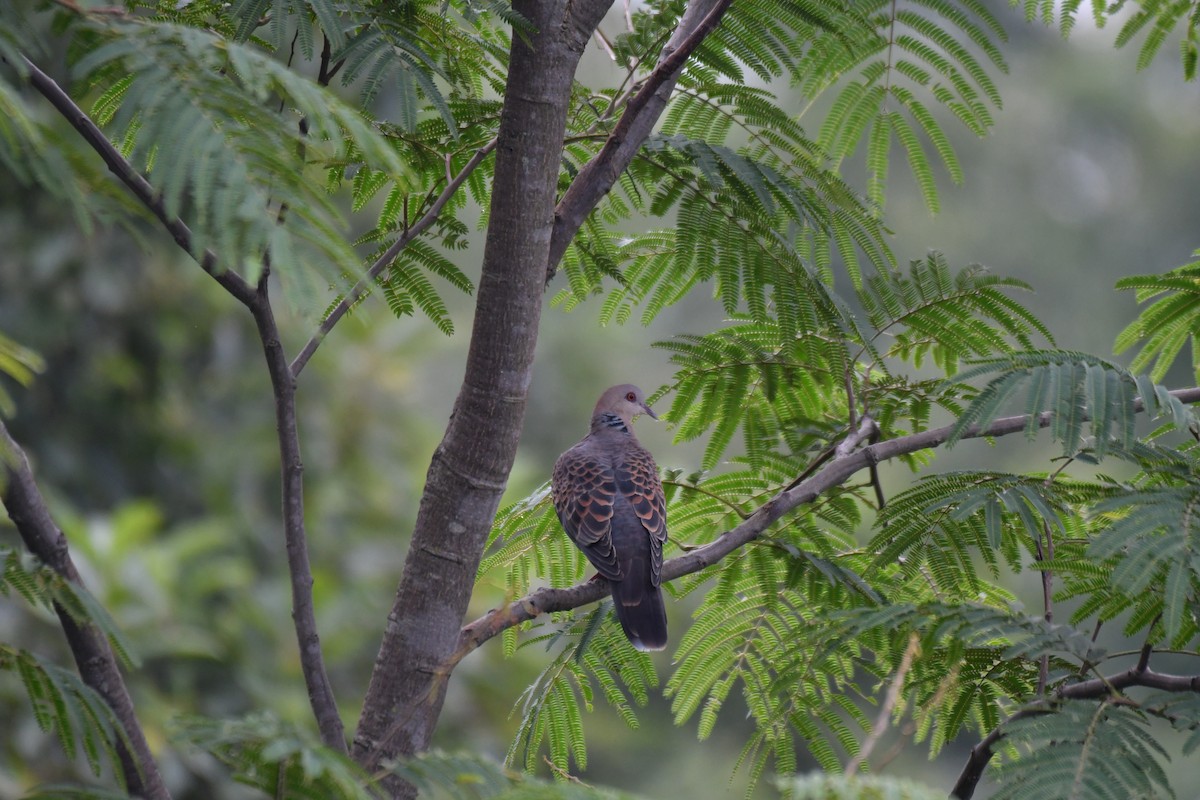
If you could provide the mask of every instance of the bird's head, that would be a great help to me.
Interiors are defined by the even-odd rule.
[[[655,419],[659,418],[646,402],[644,393],[637,386],[630,384],[622,384],[608,388],[601,396],[597,403],[592,418],[605,414],[614,414],[620,417],[628,426],[635,415],[644,413]]]

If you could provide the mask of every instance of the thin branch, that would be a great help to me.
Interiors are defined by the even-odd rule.
[[[298,642],[301,665],[311,705],[323,744],[343,754],[347,753],[344,728],[325,668],[316,624],[312,590],[313,580],[307,547],[304,514],[303,474],[295,400],[295,378],[288,364],[267,292],[267,277],[265,273],[256,293],[256,301],[250,305],[266,360],[274,397],[282,480],[282,514],[292,596],[293,620]]]
[[[101,157],[109,169],[162,224],[171,235],[179,247],[193,257],[205,272],[211,276],[234,297],[247,306],[254,302],[255,290],[244,278],[229,270],[221,268],[214,253],[208,249],[198,253],[194,246],[192,232],[184,221],[168,213],[161,196],[147,180],[128,162],[94,122],[69,96],[59,85],[27,57],[21,56],[32,86],[48,100],[51,104]]]
[[[846,775],[854,775],[866,761],[889,726],[891,716],[897,704],[904,681],[919,648],[920,637],[914,631],[910,636],[909,641],[896,672],[893,676],[875,722],[860,751],[846,768]]]
[[[1200,675],[1179,675],[1156,672],[1144,666],[1140,658],[1138,665],[1119,673],[1059,687],[1054,694],[1054,700],[1092,700],[1110,697],[1122,690],[1136,686],[1171,692],[1187,692],[1200,693]],[[1042,700],[1019,711],[991,732],[973,748],[966,764],[949,796],[958,800],[970,800],[988,763],[994,754],[994,747],[1005,735],[1005,727],[1019,719],[1053,712],[1056,703]],[[1143,648],[1146,662],[1149,656]]]
[[[651,131],[665,107],[683,66],[701,43],[720,23],[733,0],[691,0],[676,31],[664,47],[662,57],[636,93],[629,98],[622,114],[599,153],[583,167],[564,194],[555,211],[555,221],[545,279],[548,284],[553,277],[564,253],[586,218],[629,165]]]
[[[82,680],[102,697],[117,718],[125,734],[125,738],[117,737],[114,742],[130,794],[155,800],[169,800],[170,796],[156,765],[110,645],[105,635],[93,625],[79,622],[56,603],[55,608]],[[80,576],[70,556],[67,539],[54,521],[33,476],[28,460],[0,420],[0,456],[7,478],[2,497],[4,506],[26,547],[44,563],[68,581],[82,587]]]
[[[801,505],[811,502],[829,490],[840,485],[858,472],[885,461],[940,446],[948,440],[955,427],[950,425],[860,447],[863,442],[869,440],[877,427],[869,416],[862,419],[859,429],[832,448],[834,454],[823,469],[779,492],[741,523],[709,544],[663,563],[662,581],[669,581],[707,568],[757,538],[772,524]],[[492,610],[465,626],[460,632],[459,645],[451,660],[452,665],[504,630],[547,613],[570,610],[606,597],[610,589],[605,581],[589,581],[566,588],[541,588],[505,606]],[[962,440],[986,437],[999,437],[1025,431],[1030,419],[1029,414],[998,418],[987,427],[971,426],[959,436]],[[1183,403],[1200,403],[1200,386],[1169,392]],[[1048,411],[1035,415],[1036,427],[1048,427],[1052,417]],[[1135,411],[1144,411],[1144,403],[1139,399],[1134,401]]]
[[[454,178],[448,182],[445,188],[422,217],[402,234],[372,265],[364,276],[332,310],[289,366],[293,377],[297,377],[328,334],[340,320],[369,290],[383,270],[390,265],[406,246],[433,224],[446,204],[466,179],[495,148],[497,140],[492,140],[480,148]]]

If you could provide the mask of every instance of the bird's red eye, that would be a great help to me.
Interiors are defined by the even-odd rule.
[[[636,396],[634,392],[629,392],[626,396],[626,400],[630,402],[636,402]]]

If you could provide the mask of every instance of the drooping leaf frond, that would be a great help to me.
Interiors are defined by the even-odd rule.
[[[1135,375],[1112,362],[1088,354],[1059,350],[1018,352],[1001,358],[982,360],[956,377],[963,382],[984,374],[999,373],[978,394],[957,421],[947,443],[952,446],[967,429],[977,425],[982,430],[999,417],[1008,401],[1026,390],[1024,403],[1017,408],[1018,413],[1028,416],[1026,431],[1030,437],[1041,427],[1048,426],[1053,439],[1062,443],[1064,454],[1072,457],[1082,448],[1086,429],[1091,432],[1091,448],[1096,457],[1103,457],[1111,443],[1124,447],[1133,446],[1139,401],[1150,418],[1164,417],[1178,429],[1186,429],[1194,420],[1191,411],[1165,388],[1143,375]]]
[[[94,625],[107,639],[125,667],[141,666],[132,644],[107,611],[85,587],[72,583],[53,570],[37,561],[33,556],[0,546],[2,566],[0,573],[0,595],[8,596],[13,590],[31,605],[51,612],[62,610],[81,626]]]
[[[955,3],[943,0],[898,3],[878,1],[851,4],[847,13],[867,19],[868,25],[841,26],[838,33],[818,38],[796,71],[803,94],[812,98],[846,77],[821,127],[820,143],[837,163],[866,141],[866,163],[870,176],[868,195],[882,207],[893,142],[904,152],[928,208],[935,212],[940,208],[928,147],[932,149],[954,182],[962,182],[962,171],[952,145],[930,108],[930,100],[945,109],[977,136],[984,136],[993,124],[992,109],[1002,105],[991,71],[1007,72],[1007,65],[995,41],[1007,39],[1003,28],[985,4],[977,2]]]
[[[175,738],[180,742],[208,753],[231,769],[238,781],[258,789],[269,796],[284,796],[301,800],[369,800],[373,797],[372,780],[352,759],[322,746],[293,726],[267,714],[259,714],[236,720],[218,720],[199,717],[186,717],[175,720],[173,724]]]
[[[899,569],[910,576],[923,573],[939,597],[977,600],[992,590],[977,577],[975,562],[980,557],[996,580],[1002,565],[1019,572],[1026,556],[1038,554],[1046,524],[1056,533],[1063,531],[1075,508],[1071,487],[1063,481],[1047,482],[1043,477],[994,472],[952,472],[925,478],[909,489],[892,497],[877,522],[871,549],[875,556],[876,571],[899,565]],[[995,602],[998,597],[983,597],[984,602]]]
[[[677,724],[698,716],[697,731],[701,739],[710,735],[731,692],[738,689],[755,722],[755,731],[744,748],[738,764],[745,765],[752,785],[771,763],[780,774],[795,771],[797,746],[803,744],[824,769],[837,771],[844,758],[858,753],[858,734],[870,726],[865,714],[854,700],[850,688],[861,646],[852,638],[843,639],[839,648],[811,647],[824,628],[815,611],[831,602],[831,596],[847,597],[857,593],[851,585],[834,585],[823,575],[812,581],[789,578],[787,550],[766,546],[753,547],[719,571],[716,585],[706,594],[692,624],[678,645],[676,670],[666,685]]]
[[[972,603],[951,604],[933,601],[918,603],[900,603],[833,613],[831,642],[847,636],[868,646],[874,667],[882,676],[894,671],[910,637],[916,636],[918,645],[909,670],[904,676],[908,706],[917,724],[916,739],[927,739],[934,755],[966,729],[983,736],[1001,723],[1003,709],[1033,697],[1039,674],[1038,658],[1048,656],[1057,673],[1065,676],[1101,655],[1088,635],[1068,625],[1054,625],[1003,606]]]
[[[19,676],[39,727],[46,733],[54,732],[68,757],[74,757],[80,750],[93,773],[98,776],[107,765],[118,777],[122,775],[117,743],[126,741],[126,735],[119,721],[101,696],[74,673],[44,662],[29,652],[0,643],[0,672],[12,672]]]
[[[1095,586],[1095,594],[1106,602],[1098,609],[1101,620],[1132,606],[1135,610],[1126,627],[1131,634],[1160,618],[1165,637],[1172,647],[1183,647],[1200,632],[1200,622],[1193,611],[1200,594],[1200,532],[1196,520],[1200,502],[1200,468],[1193,462],[1183,471],[1176,462],[1161,465],[1146,464],[1138,485],[1098,502],[1092,510],[1099,530],[1087,553],[1093,561],[1107,562],[1110,570],[1104,578],[1104,586]]]
[[[1149,730],[1147,717],[1136,709],[1108,700],[1093,701],[1075,700],[1056,704],[1045,713],[1032,714],[1005,724],[1005,743],[1018,754],[993,769],[1000,785],[993,796],[999,800],[1015,800],[1032,797],[1053,797],[1068,800],[1127,800],[1131,798],[1174,797],[1161,763],[1168,755]]]
[[[651,689],[658,685],[658,678],[649,656],[631,647],[610,612],[612,607],[606,601],[579,619],[572,618],[565,629],[529,640],[522,646],[544,644],[547,650],[563,641],[562,649],[521,696],[514,711],[520,710],[520,726],[506,756],[506,762],[532,771],[540,761],[542,744],[548,749],[550,762],[560,774],[569,774],[572,762],[578,769],[587,769],[587,751],[580,710],[592,710],[595,691],[598,687],[606,700],[630,727],[636,729],[638,721],[632,705],[645,705]]]
[[[1114,348],[1119,355],[1140,341],[1143,347],[1130,365],[1132,370],[1142,370],[1154,363],[1149,375],[1157,382],[1164,377],[1185,344],[1191,339],[1193,353],[1192,366],[1194,375],[1200,378],[1200,347],[1197,342],[1200,331],[1200,260],[1159,275],[1130,276],[1117,282],[1117,289],[1135,289],[1138,302],[1146,302],[1158,297],[1139,314],[1138,318],[1118,335]]]
[[[823,439],[842,419],[830,418],[830,400],[842,392],[842,378],[849,364],[843,343],[821,331],[785,339],[774,325],[743,321],[705,336],[680,336],[654,346],[670,351],[677,369],[669,418],[676,426],[675,441],[686,441],[710,432],[701,468],[715,468],[738,428],[742,428],[746,457],[752,465],[761,465],[767,454],[785,444],[795,453],[813,445],[812,431],[819,429]]]
[[[264,255],[295,284],[313,283],[305,269],[332,280],[342,271],[357,272],[358,256],[346,245],[341,217],[307,167],[346,158],[348,145],[359,160],[398,179],[411,174],[395,148],[357,111],[326,90],[251,47],[224,40],[208,32],[170,23],[117,23],[98,32],[110,39],[75,64],[80,77],[114,76],[121,92],[98,110],[98,121],[114,129],[128,158],[148,168],[169,215],[185,217],[193,227],[195,252],[211,248],[225,268],[246,268],[253,279]],[[269,108],[268,99],[279,96],[294,115],[289,121]]]
[[[982,267],[972,266],[953,275],[944,255],[932,251],[924,260],[911,262],[908,276],[896,271],[881,272],[868,279],[859,296],[870,323],[876,330],[871,342],[877,343],[886,336],[894,341],[882,354],[910,360],[919,368],[927,356],[948,375],[953,375],[962,360],[1033,347],[1032,336],[1036,333],[1053,344],[1053,337],[1043,323],[1009,296],[1005,290],[1031,290],[1030,286],[1022,281],[990,274]]]

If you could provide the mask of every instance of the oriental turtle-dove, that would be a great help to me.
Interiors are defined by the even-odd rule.
[[[660,582],[664,543],[667,538],[664,494],[654,459],[632,433],[632,416],[643,412],[657,419],[638,387],[626,384],[609,388],[601,396],[592,415],[590,433],[556,460],[552,480],[553,503],[565,532],[603,577],[609,581],[617,617],[629,641],[640,650],[661,650],[667,644],[667,623]]]

